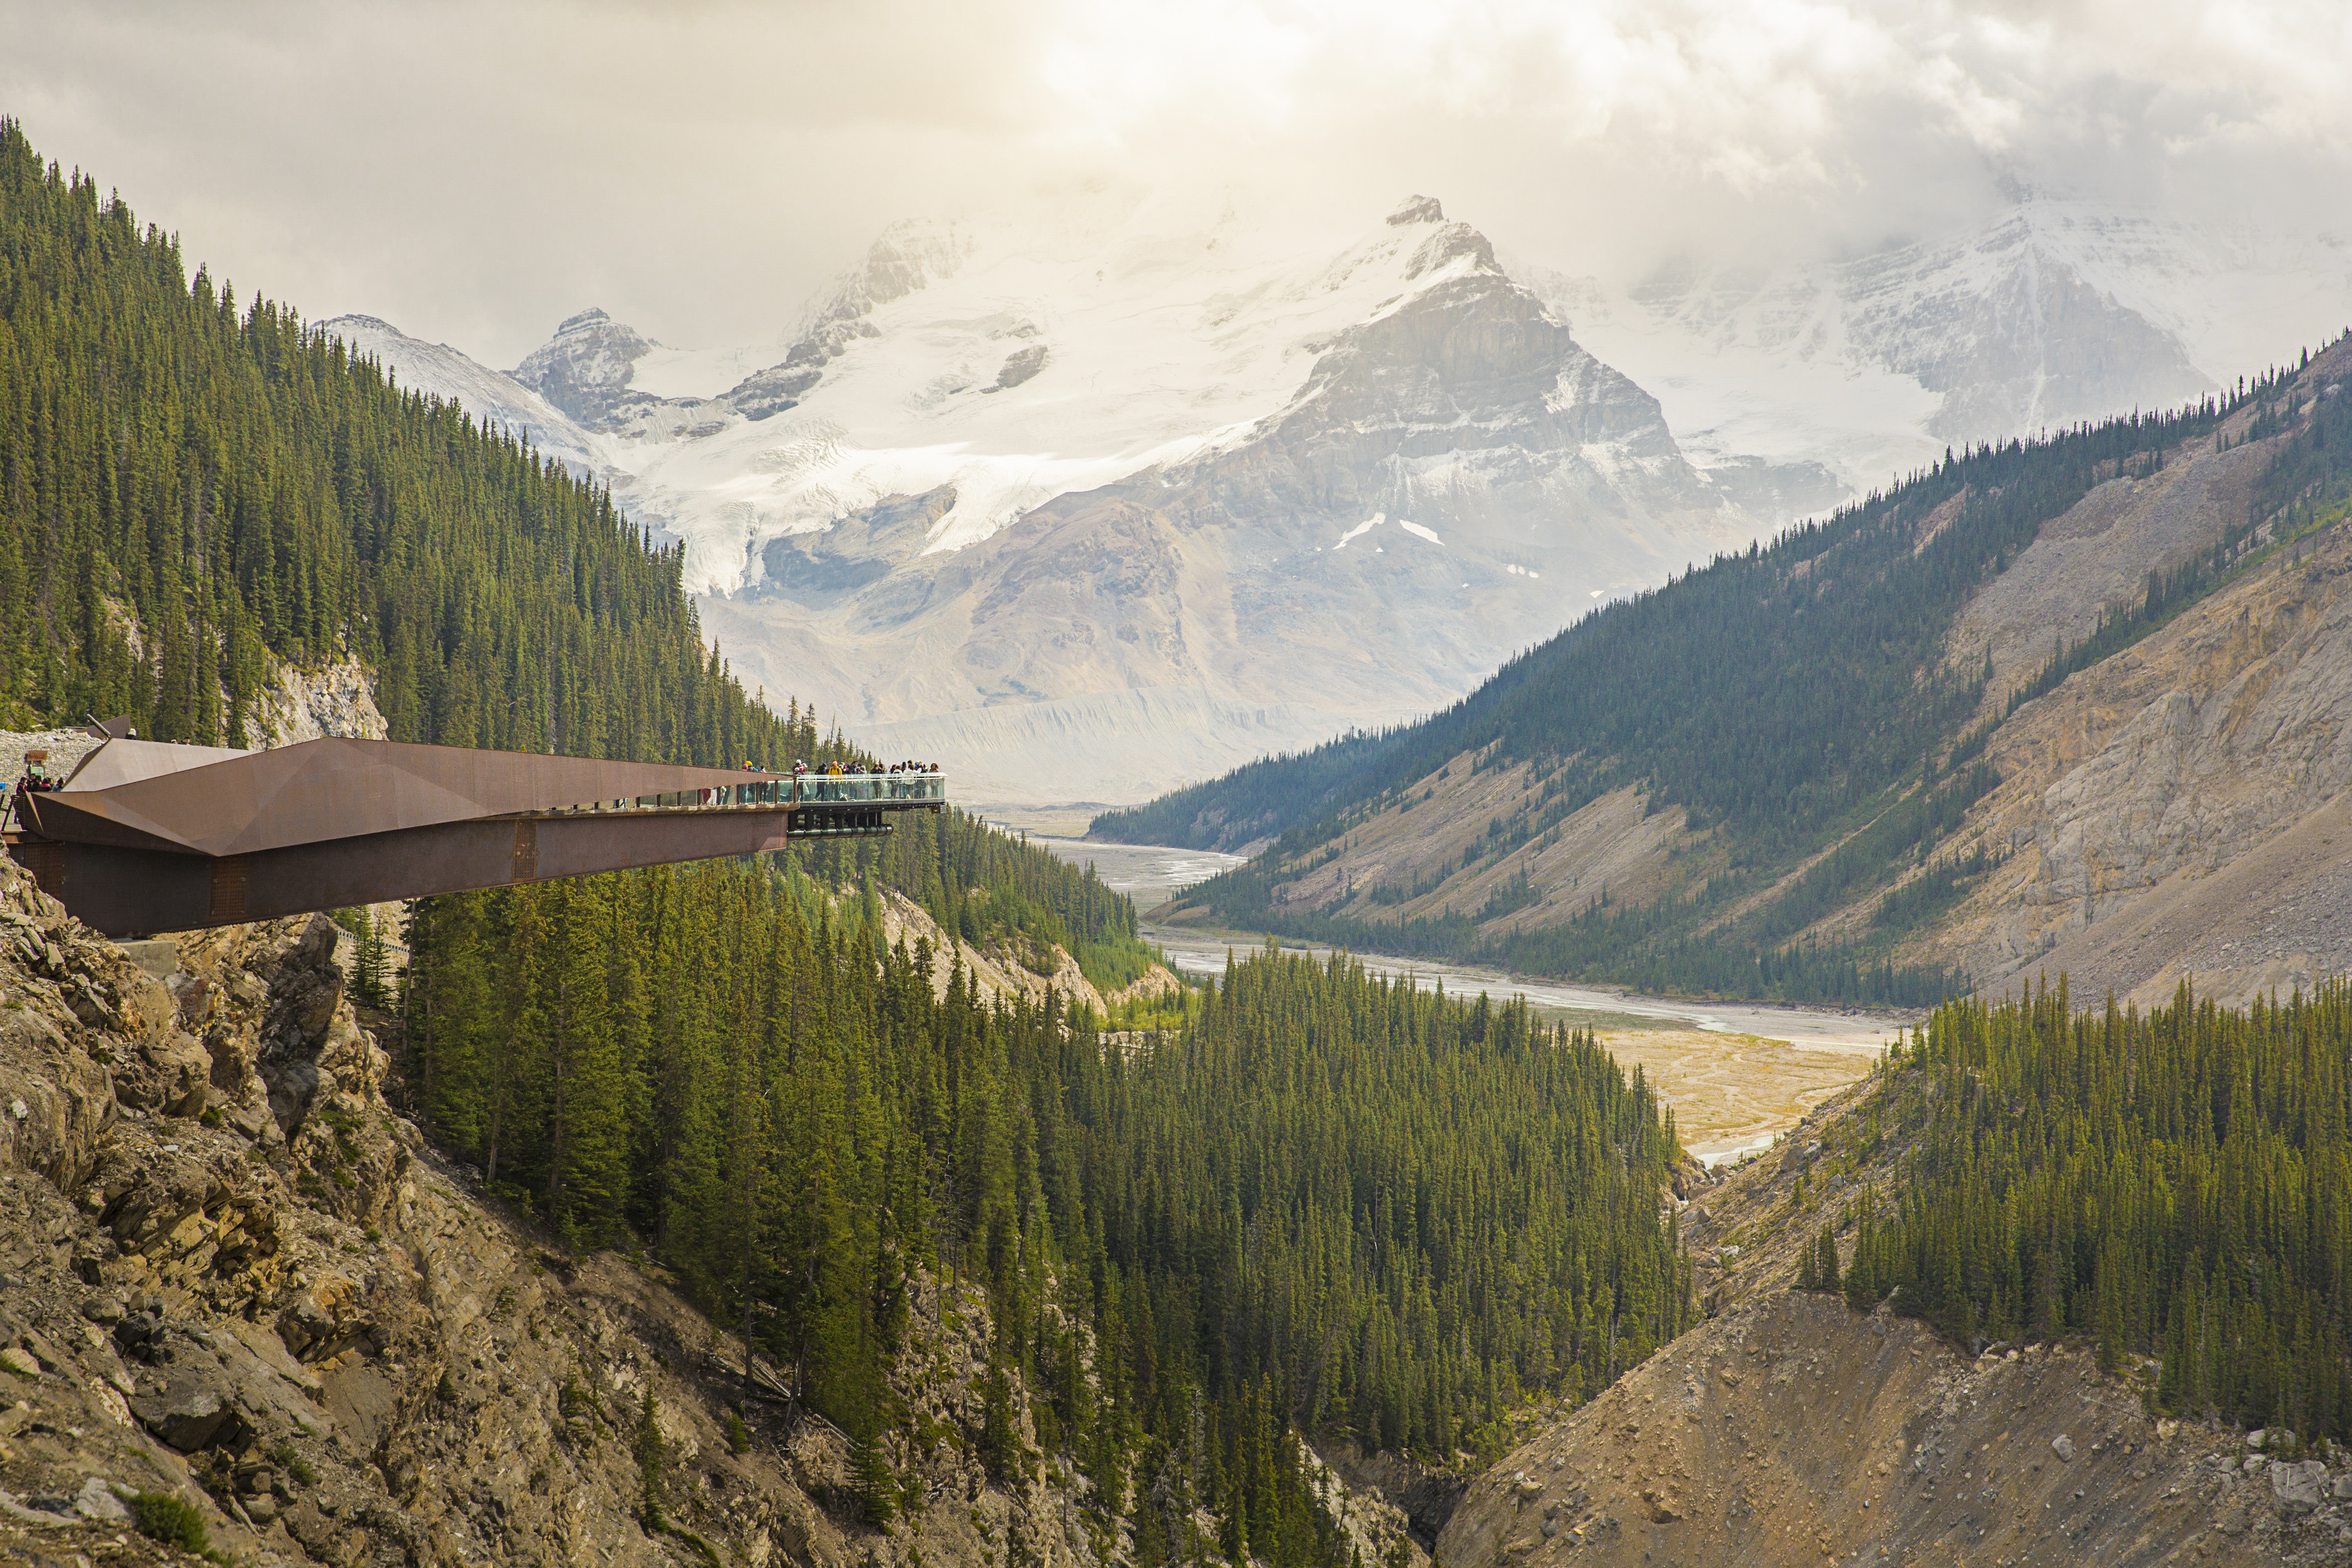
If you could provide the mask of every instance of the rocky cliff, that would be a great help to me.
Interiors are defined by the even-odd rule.
[[[1009,1488],[989,1480],[972,1443],[990,1330],[984,1300],[950,1280],[917,1279],[901,1395],[923,1443],[888,1456],[901,1513],[887,1531],[870,1525],[840,1436],[784,1401],[785,1374],[761,1362],[747,1394],[741,1342],[688,1307],[641,1258],[574,1255],[441,1160],[384,1096],[389,1058],[346,999],[324,918],[205,932],[145,970],[78,925],[0,860],[0,1547],[43,1561],[145,1561],[164,1556],[124,1515],[167,1493],[188,1506],[216,1548],[247,1563],[709,1562],[898,1564],[1021,1561],[1076,1567],[1123,1550],[1071,1472],[1050,1461]],[[1369,1503],[1368,1553],[1391,1545]]]
[[[2146,1415],[2134,1369],[2105,1375],[2087,1350],[2050,1344],[1958,1346],[1885,1310],[1859,1314],[1833,1294],[1792,1291],[1797,1250],[1891,1174],[1898,1149],[1866,1165],[1857,1156],[1869,1085],[1838,1096],[1772,1151],[1691,1192],[1679,1217],[1714,1314],[1581,1408],[1554,1419],[1473,1484],[1438,1540],[1437,1557],[1450,1568],[1689,1563],[1772,1568],[1835,1561],[1866,1563],[2339,1563],[2352,1558],[2352,1468],[2317,1459],[2272,1458],[2261,1436]]]

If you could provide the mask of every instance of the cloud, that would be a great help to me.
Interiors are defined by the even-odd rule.
[[[569,311],[596,302],[665,341],[696,344],[776,331],[887,222],[1121,184],[1243,191],[1255,206],[1303,225],[1360,228],[1407,190],[1431,190],[1513,252],[1591,270],[1637,269],[1677,250],[1765,255],[1864,246],[1971,222],[2021,184],[2196,212],[2262,209],[2279,218],[2341,205],[2352,154],[2352,10],[2338,4],[1956,0],[1596,0],[1595,4],[1047,3],[698,5],[159,4],[101,7],[0,0],[0,103],[50,156],[91,169],[221,273],[320,315],[360,310],[509,364]]]

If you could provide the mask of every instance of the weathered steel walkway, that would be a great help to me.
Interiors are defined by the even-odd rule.
[[[16,795],[16,825],[5,849],[83,922],[115,937],[168,931],[635,867],[759,853],[797,839],[887,833],[894,814],[943,809],[946,778],[937,772],[789,775],[332,738],[252,753],[114,738],[90,753],[59,790]]]

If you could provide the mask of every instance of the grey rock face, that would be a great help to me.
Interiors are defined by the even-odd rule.
[[[750,419],[765,419],[797,405],[798,398],[821,379],[822,371],[819,366],[786,363],[752,374],[727,393],[724,400]]]
[[[199,1374],[176,1374],[166,1387],[131,1399],[131,1412],[156,1436],[182,1453],[194,1452],[219,1440],[231,1443],[243,1424],[234,1408],[233,1395]]]
[[[767,546],[760,587],[704,610],[740,671],[774,689],[809,690],[803,649],[813,643],[893,649],[871,662],[883,675],[842,706],[867,711],[866,732],[894,712],[933,711],[903,738],[915,752],[990,759],[1010,778],[1053,775],[1067,797],[1117,799],[1202,769],[1202,735],[1170,730],[1168,711],[1285,710],[1280,734],[1251,734],[1254,749],[1286,747],[1447,702],[1513,650],[1558,629],[1589,605],[1592,583],[1647,583],[1748,539],[1759,525],[1728,493],[1684,459],[1654,397],[1588,353],[1542,302],[1502,273],[1484,236],[1417,198],[1394,216],[1416,291],[1323,341],[1288,406],[1208,454],[1099,489],[1054,497],[980,544],[926,555],[926,522],[947,510],[895,497],[822,531]],[[1040,341],[1012,350],[996,379],[1001,389],[1048,371],[1052,348]],[[1013,708],[1039,714],[1034,742],[1016,736],[1002,719]],[[1050,739],[1084,725],[1084,755]],[[1076,711],[1078,704],[1121,705],[1126,715]]]
[[[2281,1502],[2293,1509],[2306,1510],[2317,1507],[2329,1494],[2331,1488],[2326,1465],[2315,1459],[2295,1463],[2280,1463],[2270,1466],[2269,1478],[2274,1494]]]
[[[991,392],[1006,390],[1020,385],[1033,378],[1044,369],[1049,354],[1045,344],[1034,344],[1014,352],[1006,358],[992,386],[983,390]]]
[[[1843,279],[1849,331],[1874,358],[1945,396],[1929,432],[1957,443],[2003,438],[2021,431],[2063,426],[2129,405],[2167,406],[2210,390],[2210,382],[2190,363],[2181,342],[2097,288],[2040,240],[2031,218],[2021,214],[1955,247],[1908,247],[1848,265]]]
[[[130,1516],[128,1510],[103,1478],[93,1476],[89,1479],[72,1501],[73,1510],[81,1517],[100,1523],[126,1521]]]
[[[1848,260],[1763,271],[1737,262],[1711,268],[1685,261],[1665,265],[1630,290],[1631,303],[1654,324],[1680,328],[1699,344],[1736,342],[1764,353],[1897,373],[1941,398],[1925,433],[1953,444],[1999,440],[2128,411],[2174,405],[2213,388],[2179,337],[2108,290],[2116,257],[2150,251],[2164,236],[2133,234],[2133,222],[2118,216],[2104,226],[2095,216],[2028,200],[1976,231],[1955,238],[1897,245]],[[1606,310],[1600,293],[1577,301],[1587,281],[1542,274],[1549,294],[1582,310]]]
[[[593,428],[606,421],[623,403],[646,395],[628,391],[635,363],[654,346],[627,325],[614,321],[604,310],[591,308],[563,321],[550,342],[533,352],[511,373],[515,380],[535,391],[565,414]]]

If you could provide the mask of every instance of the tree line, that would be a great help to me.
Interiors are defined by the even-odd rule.
[[[2167,1412],[2274,1428],[2301,1441],[2352,1442],[2352,984],[2330,982],[2313,994],[2229,1011],[2180,987],[2169,1006],[2074,1008],[2063,979],[2014,1001],[1948,1003],[1880,1068],[1880,1084],[1846,1151],[1866,1163],[1883,1148],[1906,1148],[1886,1189],[1861,1206],[1842,1279],[1816,1265],[1815,1279],[1864,1309],[1885,1299],[1976,1347],[1988,1341],[2073,1338],[2093,1344],[2110,1368],[2152,1358],[2148,1399]]]
[[[1670,1117],[1587,1036],[1540,1025],[1523,1005],[1469,1003],[1376,978],[1351,963],[1261,953],[1234,963],[1183,1027],[1119,1044],[1085,1009],[986,1001],[963,973],[935,990],[927,952],[881,942],[870,893],[835,890],[789,862],[661,869],[449,897],[422,906],[414,927],[403,1085],[431,1136],[583,1246],[640,1240],[722,1321],[762,1303],[752,1331],[809,1404],[851,1436],[869,1518],[917,1505],[906,1476],[940,1442],[964,1444],[1005,1480],[1060,1454],[1088,1478],[1098,1525],[1129,1524],[1141,1562],[1256,1557],[1345,1568],[1345,1547],[1308,1487],[1302,1436],[1442,1458],[1500,1451],[1505,1414],[1534,1394],[1586,1398],[1692,1321],[1690,1278],[1658,1197],[1677,1152]],[[904,1399],[910,1282],[929,1274],[984,1289],[993,1334],[979,1419],[950,1434],[914,1420]],[[1194,1531],[1196,1506],[1217,1519],[1213,1539]]]
[[[201,268],[189,279],[178,245],[85,175],[44,163],[15,121],[0,121],[0,727],[23,728],[123,713],[155,738],[247,745],[275,667],[357,659],[372,671],[392,739],[720,765],[846,755],[809,713],[775,714],[743,690],[702,634],[680,584],[681,557],[625,521],[603,488],[468,418],[457,405],[399,389],[381,368],[258,295],[245,304]]]

